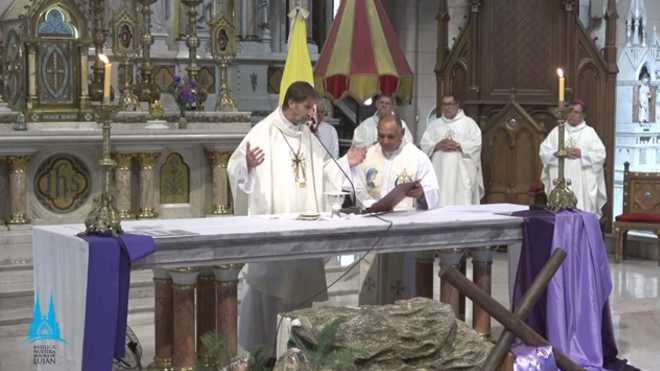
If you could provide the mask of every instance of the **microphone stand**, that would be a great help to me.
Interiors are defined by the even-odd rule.
[[[341,172],[346,180],[348,180],[351,187],[352,193],[352,197],[350,198],[351,206],[347,207],[343,207],[340,211],[341,213],[350,214],[363,214],[365,211],[357,205],[357,195],[355,186],[351,178],[344,170],[325,145],[316,134],[316,131],[311,130],[311,126],[310,128],[313,135],[324,150],[328,156],[334,163]]]

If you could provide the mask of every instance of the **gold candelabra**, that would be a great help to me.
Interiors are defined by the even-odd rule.
[[[548,196],[548,208],[553,210],[568,209],[574,209],[577,205],[577,199],[570,187],[570,180],[565,178],[565,160],[568,156],[565,145],[566,117],[571,110],[571,106],[566,106],[561,100],[559,106],[553,110],[553,114],[557,118],[558,124],[558,149],[554,156],[558,158],[558,177],[553,180],[554,187]]]
[[[86,229],[85,234],[112,235],[114,236],[122,232],[120,215],[114,205],[114,200],[111,191],[111,175],[116,163],[111,156],[111,123],[117,108],[105,102],[98,109],[98,115],[102,125],[102,157],[99,164],[102,169],[104,174],[103,181],[103,189],[101,193],[94,198],[94,203],[92,209],[85,220]]]
[[[94,28],[93,41],[95,49],[95,62],[93,66],[93,73],[92,81],[89,82],[89,97],[91,101],[101,102],[103,98],[103,73],[104,75],[103,65],[99,60],[99,56],[103,51],[103,44],[104,44],[107,32],[104,28],[104,0],[95,0],[91,3],[94,10]]]
[[[133,92],[132,86],[133,74],[133,67],[132,58],[127,52],[124,56],[124,63],[122,63],[123,81],[123,86],[121,95],[119,100],[119,104],[120,110],[125,111],[140,111],[141,109],[139,99]]]

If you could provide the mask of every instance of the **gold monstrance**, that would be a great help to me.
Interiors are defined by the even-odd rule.
[[[568,155],[565,145],[566,118],[572,107],[565,105],[564,98],[564,78],[562,69],[558,69],[559,83],[559,103],[558,107],[552,110],[554,115],[557,119],[558,123],[558,151],[554,154],[558,159],[558,177],[552,181],[554,186],[548,197],[548,208],[553,210],[566,209],[574,209],[577,205],[577,199],[574,193],[570,188],[570,180],[567,180],[564,175],[565,160]]]
[[[110,98],[111,65],[106,55],[99,55],[99,57],[105,64],[104,87],[103,100],[102,104],[98,109],[98,115],[102,125],[102,157],[99,163],[104,173],[103,184],[103,189],[101,193],[95,197],[92,209],[85,220],[86,229],[85,234],[116,235],[122,232],[119,213],[115,207],[113,197],[110,188],[112,170],[116,165],[115,161],[111,158],[111,124],[116,108],[111,105]]]

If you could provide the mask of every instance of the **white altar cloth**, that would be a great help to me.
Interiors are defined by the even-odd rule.
[[[520,205],[477,205],[459,210],[449,208],[426,211],[396,212],[382,215],[388,222],[369,216],[349,216],[338,219],[325,218],[318,221],[296,221],[296,215],[235,216],[206,218],[126,221],[121,224],[126,233],[153,235],[157,246],[156,252],[134,264],[133,269],[168,268],[187,266],[215,265],[225,263],[293,259],[363,253],[380,238],[372,252],[402,252],[515,244],[522,240],[521,218],[504,215],[520,209]],[[33,226],[34,273],[35,291],[41,298],[42,314],[46,311],[49,292],[54,296],[55,312],[62,336],[67,342],[58,355],[58,365],[48,370],[80,370],[84,324],[87,265],[87,243],[75,235],[84,230],[83,224],[63,225]]]

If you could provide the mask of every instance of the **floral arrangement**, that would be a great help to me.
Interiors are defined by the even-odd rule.
[[[206,99],[206,93],[199,86],[196,80],[188,79],[188,78],[175,75],[173,79],[174,81],[170,92],[174,97],[177,104],[182,115],[184,115],[186,111],[197,110],[201,110],[203,107],[203,103]]]

